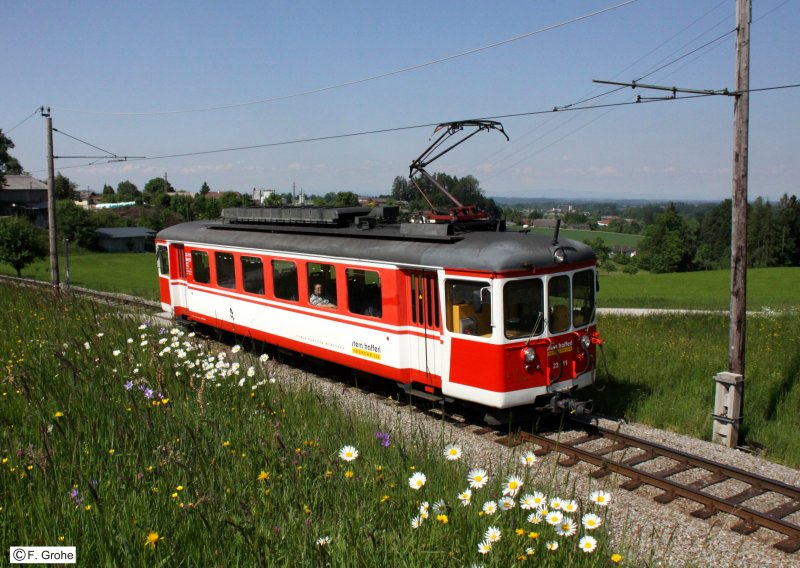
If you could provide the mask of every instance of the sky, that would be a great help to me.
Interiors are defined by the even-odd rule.
[[[0,126],[17,146],[10,152],[38,179],[47,177],[46,122],[37,109],[49,106],[54,128],[55,168],[81,188],[99,191],[129,179],[141,189],[148,180],[166,175],[175,189],[196,192],[205,181],[213,190],[250,192],[253,188],[321,195],[334,190],[376,195],[389,193],[395,176],[408,176],[408,165],[430,144],[437,123],[473,119],[501,121],[511,141],[494,131],[482,132],[429,166],[429,171],[476,177],[488,197],[693,200],[721,200],[731,196],[734,97],[719,95],[635,103],[638,97],[670,97],[670,92],[596,84],[593,79],[705,90],[735,90],[735,0],[429,1],[382,2],[168,1],[107,2],[88,1],[3,2],[5,69],[0,80]],[[777,200],[785,193],[798,195],[800,131],[800,88],[774,88],[800,84],[800,0],[754,0],[751,34],[750,88],[750,95],[749,196]],[[130,157],[127,161],[107,162],[111,155]]]

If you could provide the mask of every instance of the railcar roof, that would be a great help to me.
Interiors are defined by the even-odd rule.
[[[300,254],[410,266],[419,266],[497,272],[525,269],[541,270],[555,266],[553,255],[556,248],[564,249],[568,264],[582,263],[595,260],[595,254],[589,246],[573,240],[560,238],[557,245],[552,245],[552,237],[532,233],[480,231],[462,233],[451,239],[429,239],[402,235],[399,225],[381,226],[370,229],[342,229],[290,231],[277,227],[233,225],[209,221],[194,221],[169,227],[159,232],[156,239],[190,244],[211,245]]]

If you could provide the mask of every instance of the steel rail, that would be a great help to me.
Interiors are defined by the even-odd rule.
[[[602,477],[613,472],[629,478],[621,487],[631,490],[635,489],[644,483],[663,490],[663,494],[655,498],[658,502],[667,503],[680,496],[703,505],[691,515],[705,520],[718,512],[728,513],[743,520],[731,529],[742,534],[748,534],[760,527],[769,529],[788,537],[773,546],[789,554],[800,550],[800,527],[782,519],[800,509],[800,489],[780,482],[657,444],[581,422],[582,427],[588,428],[589,434],[576,440],[563,442],[535,434],[524,432],[517,434],[519,440],[541,446],[544,454],[554,450],[569,457],[559,463],[567,467],[581,461],[597,466],[599,470],[593,473],[593,477]],[[795,500],[765,512],[761,512],[743,505],[749,499],[767,492],[775,492]],[[733,478],[749,484],[750,488],[730,497],[720,497],[701,490]],[[634,466],[658,458],[665,457],[677,462],[676,466],[653,473],[638,469]],[[702,469],[712,473],[710,477],[686,484],[668,479],[678,473],[693,469]],[[607,455],[632,447],[642,450],[643,454],[621,461],[610,460]],[[578,447],[598,439],[609,439],[613,445],[594,451]]]

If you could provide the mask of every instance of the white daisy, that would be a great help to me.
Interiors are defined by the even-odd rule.
[[[551,540],[553,541],[548,541],[545,546],[547,550],[552,551],[556,551],[559,547],[559,545],[557,541]]]
[[[566,513],[575,513],[578,508],[578,503],[574,500],[567,500],[563,502],[561,509]]]
[[[494,515],[498,509],[496,501],[488,501],[484,503],[482,509],[483,513],[487,515]]]
[[[484,537],[486,541],[493,543],[499,541],[501,538],[501,531],[498,527],[490,526],[485,532]]]
[[[514,508],[516,504],[515,500],[510,497],[504,497],[499,500],[499,504],[500,508],[504,511],[508,511]]]
[[[534,492],[532,499],[533,503],[536,508],[542,508],[542,506],[546,506],[547,501],[547,497],[541,492],[537,491],[538,492]]]
[[[328,545],[331,541],[331,540],[330,536],[325,536],[321,537],[316,540],[316,544],[319,546],[324,546]]]
[[[357,449],[353,446],[347,445],[340,450],[338,455],[340,459],[349,462],[354,461],[358,457],[359,453]]]
[[[488,483],[489,477],[486,470],[481,468],[477,468],[470,470],[467,478],[469,482],[471,488],[478,489],[484,487]]]
[[[534,501],[533,495],[529,494],[524,494],[520,499],[520,507],[524,510],[528,510],[536,508]]]
[[[597,542],[595,538],[591,536],[585,536],[580,539],[579,544],[579,548],[583,551],[587,553],[591,553],[595,550],[597,546]]]
[[[535,524],[539,524],[544,520],[544,516],[540,513],[539,512],[535,512],[528,515],[527,520],[530,523]]]
[[[554,497],[554,498],[550,500],[550,508],[554,510],[558,510],[562,508],[563,503],[562,499],[558,497]]]
[[[411,525],[413,529],[417,529],[418,528],[422,525],[423,521],[423,519],[419,516],[415,516],[411,521]]]
[[[597,515],[593,513],[588,513],[582,516],[582,523],[584,527],[588,530],[592,530],[597,528],[602,525],[602,519]]]
[[[562,513],[559,511],[553,511],[548,513],[546,517],[546,522],[551,525],[554,526],[560,525],[564,518]]]
[[[577,524],[570,518],[565,517],[560,524],[555,527],[555,530],[558,535],[566,537],[571,537],[577,533]]]
[[[505,495],[514,497],[518,493],[521,488],[523,484],[523,480],[517,476],[510,476],[506,481],[505,485],[502,492],[504,496]]]
[[[419,472],[415,472],[408,480],[409,485],[412,489],[417,490],[421,489],[426,483],[427,479],[424,473]]]
[[[462,450],[458,445],[451,444],[446,446],[443,453],[445,458],[450,461],[456,461],[460,459],[462,455]]]
[[[612,496],[607,492],[602,490],[598,490],[591,493],[589,499],[595,503],[600,506],[606,506],[610,500]]]
[[[529,467],[533,466],[536,461],[536,455],[531,451],[530,451],[520,456],[519,460],[521,464]]]
[[[472,495],[472,491],[470,489],[466,489],[466,490],[459,494],[458,498],[461,502],[463,506],[469,506],[471,502]]]
[[[434,513],[438,515],[440,514],[444,514],[446,512],[447,506],[445,501],[443,500],[438,500],[433,504],[432,508]]]
[[[490,553],[492,549],[492,544],[488,541],[484,541],[478,544],[478,552],[481,554],[485,554],[483,555]]]

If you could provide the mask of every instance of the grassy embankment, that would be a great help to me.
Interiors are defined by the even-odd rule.
[[[449,448],[448,456],[466,456],[449,462],[443,454],[448,440],[421,438],[412,423],[413,436],[387,435],[397,424],[378,423],[368,417],[348,415],[338,402],[270,381],[270,364],[236,346],[219,353],[188,335],[144,325],[98,306],[47,290],[23,290],[0,284],[0,425],[0,548],[7,551],[11,545],[76,546],[79,565],[92,566],[463,566],[478,563],[488,566],[513,566],[533,556],[539,566],[607,566],[618,552],[631,559],[631,552],[612,546],[606,523],[591,532],[580,524],[585,513],[608,514],[588,495],[576,495],[577,511],[564,514],[578,523],[573,536],[560,535],[545,521],[531,522],[520,498],[539,489],[551,497],[573,498],[568,488],[550,486],[553,471],[536,463],[485,464],[489,479],[485,487],[473,487],[468,505],[458,497],[470,487],[465,457],[475,458],[471,448]],[[508,511],[481,513],[488,500],[502,508],[502,491],[513,483],[524,485]],[[578,547],[583,535],[596,539],[597,549],[589,554]],[[424,473],[426,482],[415,488],[409,483]],[[351,444],[358,454],[352,460],[344,453]],[[488,554],[479,553],[479,543],[491,544]],[[615,543],[631,540],[624,534],[615,534]],[[548,550],[547,543],[557,543],[557,550]]]

